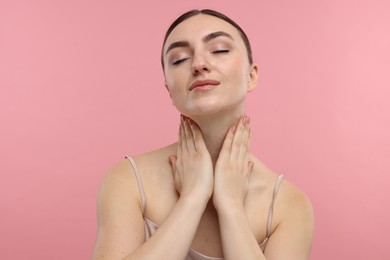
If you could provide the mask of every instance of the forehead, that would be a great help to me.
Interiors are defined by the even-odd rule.
[[[209,15],[204,14],[200,14],[189,18],[178,25],[173,29],[171,33],[168,37],[165,44],[164,49],[172,43],[178,41],[184,41],[201,40],[203,36],[205,36],[212,32],[223,31],[231,35],[235,41],[243,43],[241,36],[237,29],[229,23],[217,17]]]

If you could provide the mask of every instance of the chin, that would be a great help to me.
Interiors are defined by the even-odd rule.
[[[188,108],[184,111],[181,113],[189,117],[195,117],[212,115],[229,113],[230,114],[237,114],[234,112],[238,111],[242,111],[243,109],[243,103],[236,104],[220,104],[223,102],[215,102],[217,103],[209,104],[205,104],[199,105],[189,108]]]
[[[221,110],[224,106],[223,102],[220,101],[222,100],[212,99],[205,99],[203,100],[198,100],[195,104],[195,101],[191,106],[187,108],[188,112],[192,114],[202,115],[209,114],[213,114]]]

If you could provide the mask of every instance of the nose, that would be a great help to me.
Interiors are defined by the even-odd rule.
[[[208,63],[206,58],[201,54],[197,53],[199,54],[194,54],[193,58],[192,67],[192,71],[193,75],[197,75],[205,72],[209,72],[210,71],[210,67]]]

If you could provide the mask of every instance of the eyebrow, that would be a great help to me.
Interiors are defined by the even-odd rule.
[[[203,37],[202,40],[205,44],[206,43],[216,38],[221,37],[226,37],[232,39],[230,40],[234,40],[234,38],[229,34],[225,32],[221,31],[216,31],[218,32],[213,32]],[[189,47],[190,45],[188,41],[178,41],[176,42],[172,42],[174,43],[170,44],[165,53],[166,54],[171,50],[175,48],[184,47]]]

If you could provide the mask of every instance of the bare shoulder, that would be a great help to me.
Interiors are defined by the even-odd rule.
[[[101,181],[98,202],[98,209],[106,210],[105,209],[104,205],[111,205],[109,206],[121,205],[136,204],[138,199],[138,195],[135,176],[134,171],[128,159],[124,158],[113,165],[106,173]]]
[[[170,154],[176,154],[176,144],[172,144],[152,151],[134,156],[133,157],[136,162],[137,167],[140,168],[140,173],[154,172],[159,169],[160,169],[162,165],[166,165],[168,163],[169,165],[169,161],[168,159]]]
[[[310,251],[312,241],[314,233],[314,213],[312,204],[308,196],[299,188],[289,181],[290,180],[285,179],[282,187],[280,190],[279,199],[279,203],[276,207],[279,212],[279,226],[276,228],[280,231],[285,233],[294,232],[296,233],[290,237],[295,237],[296,241],[301,241],[302,245],[306,245],[306,248]],[[301,248],[305,248],[304,246]]]
[[[172,149],[172,145],[163,148],[138,155],[132,156],[127,156],[133,159],[135,164],[133,167],[129,159],[125,158],[121,159],[108,170],[102,180],[99,194],[104,195],[108,193],[115,193],[115,196],[121,196],[121,202],[130,202],[131,198],[135,199],[139,202],[140,201],[139,190],[134,167],[136,168],[141,176],[147,178],[148,173],[156,172],[156,169],[160,169],[162,162],[168,162],[168,155]],[[110,198],[110,196],[104,196],[105,197]]]
[[[148,172],[154,168],[159,168],[162,161],[163,162],[168,162],[168,156],[175,153],[175,144],[144,153],[136,155],[129,155],[125,157],[130,157],[134,160],[136,169],[144,169],[139,171],[142,175],[144,172]],[[112,166],[107,172],[103,178],[102,185],[109,185],[109,183],[118,181],[121,182],[126,182],[128,183],[133,181],[135,176],[134,172],[134,168],[132,167],[131,163],[128,159],[124,157]]]
[[[104,176],[101,182],[100,187],[98,202],[98,210],[104,210],[106,209],[105,205],[115,205],[117,200],[120,199],[121,203],[129,203],[132,197],[133,196],[129,196],[132,192],[132,184],[133,180],[132,175],[132,170],[127,159],[122,159],[110,168]]]
[[[93,259],[121,259],[145,242],[144,222],[140,191],[134,169],[128,159],[125,158],[120,160],[108,170],[101,182],[100,186],[97,209],[97,218],[98,222],[97,235],[93,255]],[[161,149],[160,152],[156,151],[133,157],[139,163],[142,169],[140,173],[147,173],[150,167],[156,167],[153,161],[163,157],[164,149]]]
[[[314,231],[314,216],[312,204],[307,195],[300,189],[286,178],[282,182],[279,190],[274,208],[276,225],[271,235],[265,252],[269,259],[308,259],[310,253]],[[280,248],[285,248],[285,250],[280,250]],[[284,245],[290,245],[287,247]]]
[[[143,222],[141,209],[138,196],[137,189],[128,159],[122,159],[110,168],[101,181],[97,206],[97,223],[98,221],[97,234],[92,259],[120,259],[142,244],[145,238],[143,228]]]
[[[287,174],[283,173],[284,177],[281,182],[273,206],[273,218],[270,236],[265,249],[265,254],[267,259],[308,259],[312,243],[314,230],[314,217],[312,203],[306,194],[298,187],[290,181]],[[271,169],[262,162],[253,157],[250,159],[255,162],[253,183],[252,185],[254,190],[259,190],[259,201],[264,198],[261,212],[268,211],[269,204],[272,199],[272,194],[278,179],[281,174]]]
[[[290,214],[295,211],[299,214],[303,214],[312,215],[312,205],[310,200],[306,194],[299,188],[295,185],[288,179],[288,175],[284,175],[278,190],[277,197],[275,203],[275,210],[279,212],[275,217],[279,216],[281,221],[284,216],[288,216]],[[254,179],[256,185],[264,187],[268,194],[270,190],[274,188],[278,178],[281,174],[276,172],[257,159],[253,158],[255,162],[255,173],[258,177]]]
[[[114,164],[106,173],[103,178],[101,183],[102,187],[107,186],[111,186],[109,185],[113,183],[111,182],[122,182],[124,181],[129,182],[130,180],[130,176],[132,172],[132,168],[128,166],[130,166],[128,159],[124,158]]]
[[[291,211],[296,211],[299,213],[310,215],[312,214],[312,205],[310,200],[306,194],[302,190],[292,183],[285,177],[282,182],[281,186],[278,193],[278,198],[281,212],[287,213],[291,213]]]

